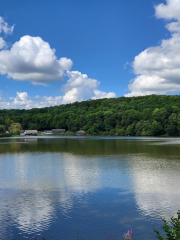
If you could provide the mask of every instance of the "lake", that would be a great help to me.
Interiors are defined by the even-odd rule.
[[[156,239],[153,227],[160,229],[162,222],[161,217],[169,218],[171,216],[175,216],[180,207],[180,138],[175,138],[101,137],[28,137],[24,138],[0,138],[0,240],[8,240],[37,239],[54,240],[74,240],[78,239],[107,240],[111,238],[123,239],[123,234],[132,228],[134,233],[134,240]]]

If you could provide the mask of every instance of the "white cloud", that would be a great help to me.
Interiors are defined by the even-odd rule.
[[[68,70],[67,75],[69,78],[69,79],[65,85],[63,85],[62,89],[65,94],[63,97],[63,103],[67,103],[71,102],[87,100],[91,98],[94,94],[94,90],[97,89],[100,83],[100,82],[95,79],[88,78],[88,76],[87,75],[77,71],[69,71]]]
[[[31,108],[31,107],[33,103],[33,101],[29,99],[29,97],[27,93],[28,92],[17,92],[17,95],[14,99],[12,103],[13,105],[19,107],[17,106],[21,106],[27,108]]]
[[[67,75],[69,78],[69,79],[66,84],[62,87],[62,89],[65,93],[65,95],[63,97],[63,103],[67,103],[71,102],[80,101],[91,99],[104,98],[109,98],[116,97],[115,93],[108,93],[100,91],[97,89],[100,84],[100,83],[98,80],[89,78],[86,74],[82,74],[81,72],[75,71],[69,71],[68,70]]]
[[[9,26],[7,22],[5,22],[3,18],[0,16],[0,34],[2,34],[2,32],[5,36],[7,35],[11,35],[13,32],[14,26]],[[0,50],[2,50],[2,49],[7,47],[7,45],[4,39],[2,38],[4,37],[0,37]]]
[[[72,60],[65,57],[58,59],[55,54],[55,50],[50,47],[49,43],[44,41],[41,37],[34,37],[27,35],[20,38],[20,40],[14,43],[9,50],[6,43],[2,37],[0,37],[0,74],[6,75],[9,78],[21,81],[29,81],[33,83],[33,85],[47,85],[47,82],[59,81],[63,80],[64,76],[68,77],[67,82],[62,87],[62,92],[65,94],[61,96],[47,96],[41,97],[38,95],[30,97],[27,92],[17,92],[16,97],[10,97],[8,102],[0,96],[0,108],[26,108],[24,109],[45,107],[75,102],[76,101],[82,101],[91,99],[106,98],[111,98],[117,96],[112,92],[106,93],[98,90],[100,83],[98,80],[90,78],[85,74],[78,71],[70,71],[72,64]],[[0,17],[0,33],[9,34],[13,33],[14,26],[9,27],[2,17]]]
[[[157,5],[155,8],[155,15],[157,18],[172,19],[176,19],[180,20],[180,4],[179,0],[166,0],[166,4],[160,3],[162,4]]]
[[[19,41],[13,44],[10,50],[4,50],[0,51],[0,74],[7,74],[7,76],[17,80],[27,80],[32,82],[36,84],[42,84],[48,82],[55,81],[59,81],[63,79],[66,70],[69,70],[72,66],[72,59],[63,58],[57,59],[54,49],[51,49],[49,43],[45,42],[39,37],[32,37],[27,35],[22,37]]]
[[[0,37],[0,50],[6,47],[7,46],[6,43],[2,37]]]
[[[179,56],[180,48],[180,21],[179,23],[180,15],[180,1],[172,0],[167,0],[167,4],[160,4],[155,7],[155,14],[157,18],[172,19],[177,20],[167,24],[166,27],[171,33],[171,37],[169,39],[165,39],[161,41],[160,45],[153,47],[148,48],[135,57],[133,64],[132,64],[134,72],[138,77],[132,80],[128,87],[131,92],[124,96],[133,96],[155,94],[161,94],[174,93],[180,91],[180,54]]]
[[[0,34],[3,33],[6,35],[11,35],[12,34],[14,29],[14,24],[13,26],[9,26],[7,22],[4,21],[3,17],[0,16]]]
[[[88,74],[82,74],[81,72],[75,71],[69,71],[68,70],[67,75],[69,78],[69,79],[65,85],[63,85],[62,89],[65,93],[65,94],[62,99],[63,103],[68,103],[78,101],[82,101],[91,99],[108,98],[115,98],[116,96],[117,95],[113,92],[105,92],[98,90],[100,83],[98,80],[89,78],[87,75]]]
[[[77,71],[68,71],[67,75],[68,75],[69,79],[66,84],[62,85],[62,89],[65,95],[52,97],[53,96],[45,96],[41,97],[38,95],[31,97],[29,96],[27,92],[19,92],[15,93],[17,94],[15,98],[13,97],[9,97],[10,101],[6,102],[1,96],[0,101],[0,108],[10,108],[8,109],[14,108],[12,109],[21,108],[27,109],[34,108],[40,108],[44,107],[53,106],[69,103],[72,103],[78,101],[83,101],[91,99],[108,98],[112,98],[116,97],[116,94],[112,92],[107,93],[99,90],[98,89],[100,82],[95,79],[88,78],[88,76]]]
[[[58,59],[55,54],[55,50],[50,47],[49,43],[44,41],[41,37],[34,37],[27,35],[22,37],[21,37],[19,41],[15,42],[10,49],[7,49],[7,45],[4,39],[0,36],[0,74],[7,75],[7,77],[17,80],[26,81],[31,81],[35,85],[46,85],[47,82],[58,81],[62,80],[67,70],[70,70],[72,66],[72,60],[65,57]],[[8,35],[13,33],[14,26],[9,26],[7,22],[6,23],[2,17],[0,17],[0,34]]]
[[[169,31],[173,33],[174,32],[178,32],[179,34],[180,30],[180,22],[178,21],[176,22],[172,22],[166,25],[166,27]]]
[[[96,89],[95,91],[94,89],[94,93],[95,97],[94,95],[91,99],[95,99],[110,98],[115,98],[116,96],[117,95],[113,92],[105,93],[107,92],[100,91]]]
[[[136,96],[142,96],[154,94],[161,94],[172,93],[178,91],[180,91],[180,85],[179,85],[172,83],[166,82],[165,79],[159,77],[155,75],[150,75],[152,76],[146,75],[141,75],[137,77],[136,78],[130,85],[129,83],[129,90],[132,92],[125,95],[125,96],[129,97]]]

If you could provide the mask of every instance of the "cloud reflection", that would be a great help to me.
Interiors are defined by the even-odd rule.
[[[50,198],[47,193],[37,192],[25,192],[18,192],[18,195],[13,196],[13,199],[10,200],[8,204],[10,206],[8,210],[9,210],[9,214],[11,215],[12,219],[14,219],[19,229],[24,232],[31,234],[32,233],[39,232],[43,230],[48,229],[51,222],[53,218],[54,208]]]
[[[155,219],[160,217],[164,217],[168,218],[173,215],[175,215],[180,208],[180,190],[179,186],[180,178],[179,172],[180,166],[180,161],[173,159],[163,158],[165,159],[153,158],[145,156],[133,156],[131,160],[131,169],[135,195],[136,202],[140,209],[144,215],[152,216]]]
[[[162,159],[148,156],[147,154],[127,154],[115,156],[111,155],[99,155],[94,156],[78,155],[62,152],[49,152],[43,153],[33,152],[20,153],[16,154],[5,154],[0,162],[0,190],[2,193],[0,199],[0,206],[1,210],[0,219],[0,224],[2,228],[1,234],[5,234],[9,222],[24,233],[37,233],[49,228],[56,217],[57,208],[65,218],[70,218],[75,202],[75,198],[82,203],[84,197],[87,193],[100,191],[103,188],[110,188],[123,189],[134,192],[136,202],[140,212],[144,215],[152,216],[153,219],[157,219],[160,215],[168,216],[176,213],[180,206],[180,192],[179,185],[180,177],[179,172],[180,166],[180,162],[174,159],[170,160],[167,158]],[[7,216],[10,219],[7,224]]]
[[[39,232],[48,229],[54,217],[55,209],[58,203],[62,214],[68,217],[68,214],[73,207],[73,197],[76,196],[81,197],[81,195],[87,192],[96,190],[101,187],[99,177],[98,167],[95,167],[96,171],[92,171],[92,166],[97,164],[94,162],[83,161],[80,157],[71,154],[61,153],[54,154],[48,153],[39,155],[39,154],[33,156],[29,154],[17,154],[4,156],[4,162],[1,161],[0,176],[0,182],[3,182],[0,189],[5,191],[4,194],[6,204],[2,203],[2,198],[0,198],[1,212],[1,217],[0,219],[1,225],[5,226],[6,219],[9,213],[11,221],[22,232],[30,234]],[[7,178],[6,173],[7,175],[7,168],[10,168],[12,172],[11,177]],[[11,164],[7,164],[6,160],[11,156]],[[11,194],[7,194],[8,191]],[[53,195],[52,192],[56,192]]]

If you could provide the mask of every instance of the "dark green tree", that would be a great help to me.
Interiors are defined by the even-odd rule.
[[[163,130],[162,125],[158,122],[155,120],[152,122],[151,129],[151,135],[152,135],[156,136],[162,134]]]
[[[5,126],[4,125],[0,125],[0,131],[1,135],[3,133],[5,133]]]

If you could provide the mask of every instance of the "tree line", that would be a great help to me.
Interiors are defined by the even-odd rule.
[[[176,95],[164,96],[166,95],[148,95],[150,96],[132,97],[123,97],[117,98],[92,100],[51,107],[41,108],[36,108],[28,110],[22,109],[0,110],[0,132],[4,126],[4,130],[8,130],[12,123],[20,123],[23,130],[37,130],[41,131],[55,128],[58,129],[60,128],[73,133],[79,130],[84,130],[87,134],[96,135],[136,136],[157,136],[161,135],[178,136],[180,135],[180,96]]]

